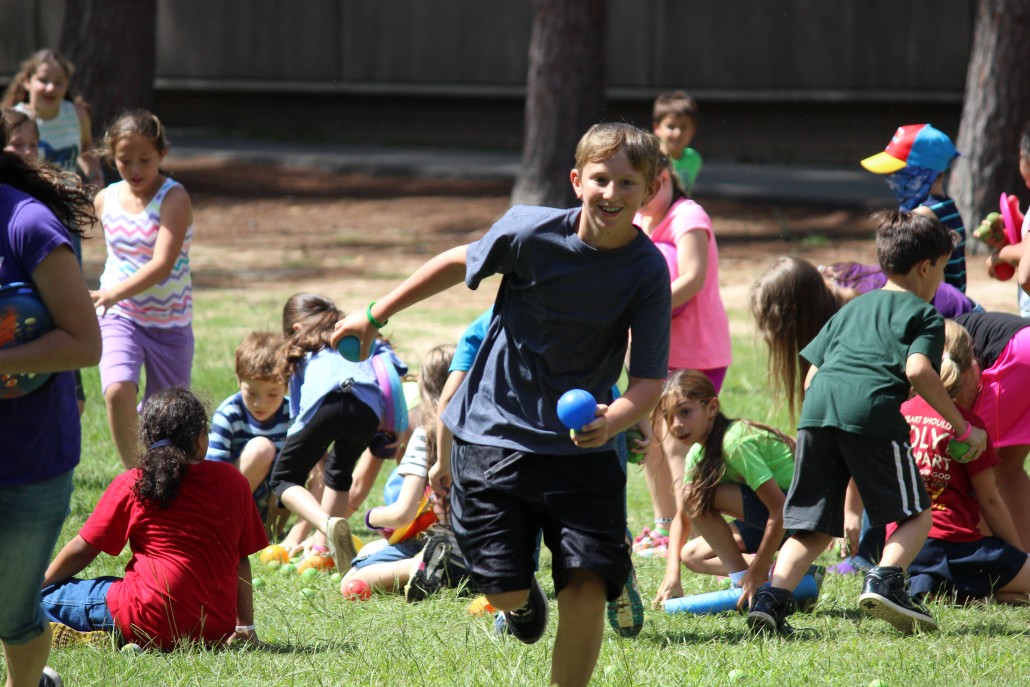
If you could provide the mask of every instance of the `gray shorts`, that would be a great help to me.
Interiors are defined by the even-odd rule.
[[[798,429],[795,474],[784,506],[784,527],[788,529],[819,532],[838,537],[843,536],[844,498],[849,479],[854,478],[872,526],[903,521],[929,508],[930,500],[907,441],[896,441],[866,436],[831,427]]]

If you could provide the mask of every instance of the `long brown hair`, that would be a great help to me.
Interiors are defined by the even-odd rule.
[[[283,380],[289,380],[306,354],[316,352],[330,347],[332,335],[336,322],[343,318],[343,314],[329,298],[318,294],[301,292],[290,296],[283,308],[282,320],[283,334],[286,339],[282,351],[279,375]],[[294,325],[299,325],[295,331]]]
[[[795,440],[774,427],[754,421],[727,418],[720,409],[715,416],[713,424],[705,440],[701,459],[685,479],[692,485],[685,493],[683,506],[688,516],[693,517],[712,512],[714,504],[715,491],[725,472],[725,461],[723,451],[723,439],[728,428],[736,421],[771,434],[794,450]],[[652,424],[657,435],[660,424],[659,420],[663,420],[667,431],[671,425],[676,406],[683,401],[693,400],[703,407],[717,400],[716,388],[706,375],[696,370],[679,370],[666,380],[660,399],[652,415]]]
[[[436,432],[437,409],[440,397],[449,374],[449,369],[456,347],[452,344],[441,344],[431,349],[424,358],[418,377],[418,383],[421,400],[421,425],[426,435],[426,457],[427,467],[431,467],[436,463],[438,455]]]
[[[767,344],[769,352],[769,382],[774,391],[784,398],[792,420],[797,417],[803,397],[803,383],[810,367],[808,362],[800,358],[800,351],[815,337],[826,322],[843,306],[844,300],[842,296],[828,287],[819,270],[807,260],[797,257],[781,257],[752,285],[750,293],[750,307],[759,333]]]

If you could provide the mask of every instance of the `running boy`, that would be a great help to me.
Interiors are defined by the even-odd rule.
[[[654,102],[652,120],[653,131],[660,141],[662,151],[669,159],[676,174],[679,178],[688,197],[691,195],[702,165],[702,156],[689,146],[697,131],[698,110],[696,101],[683,91],[673,91],[660,93]]]
[[[571,183],[583,205],[567,210],[518,206],[511,209],[479,241],[440,253],[385,297],[339,322],[333,340],[356,334],[366,355],[379,328],[394,314],[463,280],[472,289],[493,273],[503,275],[483,344],[466,378],[442,417],[455,436],[451,456],[439,456],[452,473],[452,525],[475,581],[494,607],[502,610],[498,626],[526,644],[538,641],[547,628],[548,602],[534,575],[534,553],[538,531],[553,554],[552,573],[561,618],[552,654],[550,684],[587,685],[600,650],[606,600],[619,596],[632,566],[626,541],[625,478],[611,439],[641,419],[657,401],[667,369],[671,296],[667,283],[639,279],[639,274],[658,273],[665,259],[632,221],[635,211],[657,191],[658,140],[627,124],[599,124],[591,128],[578,143]],[[572,434],[557,420],[556,403],[562,393],[577,386],[601,398],[596,419]],[[611,388],[618,378],[631,332],[630,383],[622,398],[612,401]]]
[[[855,298],[833,316],[800,355],[811,363],[798,431],[795,473],[784,508],[784,528],[797,532],[783,544],[769,584],[755,595],[747,620],[752,631],[792,632],[784,618],[796,610],[790,594],[809,567],[834,538],[842,536],[845,495],[850,480],[861,497],[873,526],[896,522],[898,527],[886,541],[879,565],[867,572],[858,604],[867,614],[885,620],[903,632],[936,629],[936,621],[909,597],[905,584],[905,571],[925,542],[931,523],[930,500],[911,454],[908,425],[899,409],[912,387],[953,427],[958,439],[969,443],[971,460],[985,450],[986,433],[966,422],[937,375],[944,345],[943,320],[929,303],[940,284],[953,246],[952,234],[936,219],[904,211],[883,211],[875,214],[877,256],[888,281],[884,288]]]

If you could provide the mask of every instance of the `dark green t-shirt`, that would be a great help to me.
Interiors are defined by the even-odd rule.
[[[877,290],[855,298],[830,319],[813,341],[800,354],[818,369],[806,394],[798,428],[836,427],[846,431],[892,440],[908,441],[909,427],[900,411],[900,405],[908,398],[910,386],[905,370],[908,357],[918,353],[926,355],[938,371],[944,344],[944,321],[934,308],[914,294],[906,291]]]

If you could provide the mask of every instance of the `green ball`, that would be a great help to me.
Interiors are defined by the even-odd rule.
[[[746,673],[740,669],[733,669],[729,671],[728,675],[730,682],[737,682],[742,680],[746,677]]]
[[[330,575],[330,581],[334,583],[338,583],[342,580],[342,576],[340,573],[336,572]]]
[[[128,654],[138,654],[144,652],[141,646],[135,643],[127,643],[121,647],[120,652]]]
[[[256,589],[260,589],[264,587],[265,583],[263,579],[259,577],[252,578],[252,587]]]
[[[293,574],[296,570],[296,566],[292,564],[288,563],[280,566],[279,569],[279,573],[285,575],[289,575]]]
[[[869,687],[886,687],[886,682],[881,679],[877,678],[869,682]]]
[[[314,577],[318,575],[318,570],[314,568],[307,568],[301,573],[301,577],[305,579],[309,579]]]
[[[281,567],[282,563],[278,560],[272,560],[267,563],[267,567],[272,570],[275,570]]]
[[[301,593],[304,597],[309,598],[313,597],[315,594],[315,590],[309,587],[301,588]]]

